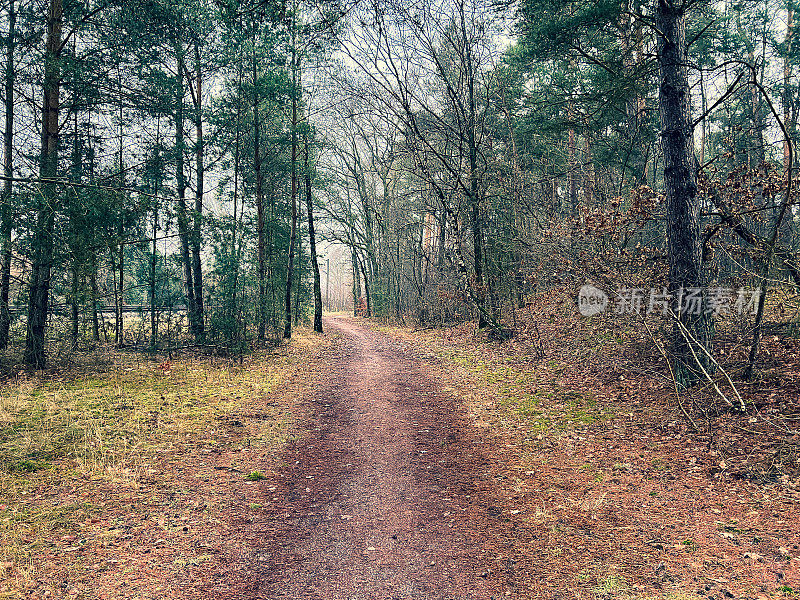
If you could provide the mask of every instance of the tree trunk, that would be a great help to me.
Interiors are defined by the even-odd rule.
[[[98,314],[98,297],[97,272],[98,268],[96,254],[91,252],[91,262],[90,283],[91,291],[92,313],[92,327],[93,341],[98,342],[100,341],[100,330]]]
[[[791,67],[794,24],[794,12],[793,8],[794,0],[787,0],[787,17],[786,30],[784,42],[783,93],[783,113],[784,123],[790,134],[794,135],[794,123],[792,123],[792,93],[790,88],[792,71]],[[788,168],[791,147],[788,141],[784,140],[783,148],[784,162],[784,169]]]
[[[754,84],[751,88],[753,129],[752,149],[750,153],[751,163],[751,169],[757,169],[765,162],[765,148],[764,131],[765,127],[763,111],[761,103],[761,95],[759,90]]]
[[[469,189],[473,243],[475,287],[475,295],[479,310],[478,323],[478,329],[488,326],[488,321],[485,314],[485,292],[483,269],[483,251],[484,247],[480,195],[478,176],[477,121],[477,109],[475,93],[475,75],[470,43],[468,39],[463,5],[460,5],[460,24],[464,47],[468,97],[467,132],[467,139],[469,166]]]
[[[659,104],[662,124],[662,142],[664,157],[664,182],[667,212],[667,240],[669,267],[669,292],[681,304],[686,293],[702,287],[704,283],[700,237],[700,219],[694,168],[693,137],[687,62],[687,50],[685,34],[686,18],[682,0],[658,0],[656,15],[656,29],[658,33],[658,58],[660,73]],[[698,365],[692,354],[692,346],[683,329],[709,350],[711,338],[711,321],[702,303],[697,315],[678,303],[677,308],[678,321],[673,327],[673,347],[676,363],[674,371],[679,388],[685,388],[698,380]],[[694,347],[694,351],[705,369],[707,361],[703,351]]]
[[[267,299],[266,278],[266,246],[265,223],[264,186],[260,152],[260,100],[257,89],[258,83],[255,52],[252,57],[252,69],[254,94],[253,109],[254,131],[254,163],[256,190],[255,189],[257,216],[257,273],[259,288],[259,303],[257,333],[257,340],[265,340]]]
[[[369,280],[368,278],[364,261],[360,261],[361,271],[364,281],[365,299],[366,317],[372,317],[371,298]]]
[[[184,272],[184,281],[186,290],[187,308],[191,332],[196,335],[196,317],[195,296],[189,240],[189,227],[186,200],[186,183],[184,171],[184,98],[183,73],[179,71],[176,81],[177,85],[175,121],[175,146],[176,180],[178,195],[178,213],[177,217],[181,256]],[[179,65],[183,63],[183,54],[182,43],[179,42],[176,52],[178,59]]]
[[[359,263],[358,256],[354,246],[351,249],[351,261],[353,272],[353,315],[357,317],[360,303],[361,291],[361,285]]]
[[[70,340],[73,346],[77,345],[79,333],[79,309],[78,305],[79,275],[78,264],[73,262],[71,275],[70,296]]]
[[[124,347],[124,316],[123,312],[124,298],[124,243],[125,233],[123,219],[125,198],[123,190],[125,186],[125,171],[123,150],[124,146],[123,125],[123,116],[121,78],[121,70],[118,66],[119,100],[119,155],[118,159],[119,171],[119,208],[120,212],[118,226],[119,254],[119,282],[116,308],[115,331],[115,344],[119,347]],[[111,276],[116,276],[113,271]]]
[[[577,146],[575,127],[571,123],[568,132],[568,167],[569,171],[568,180],[568,201],[567,214],[575,217],[578,213],[578,172],[576,146]],[[574,101],[570,97],[568,108],[568,120],[574,121]]]
[[[195,208],[193,218],[192,245],[192,266],[194,279],[193,283],[195,300],[195,335],[198,340],[202,340],[204,336],[204,310],[201,254],[204,181],[204,149],[202,103],[202,75],[200,58],[199,45],[195,43],[196,80],[195,89],[196,169],[196,185]]]
[[[230,316],[231,322],[235,321],[237,323],[235,335],[238,340],[240,334],[238,322],[237,300],[239,269],[239,254],[237,251],[237,234],[238,224],[237,210],[239,190],[240,153],[241,121],[242,104],[241,102],[242,80],[242,69],[238,68],[237,100],[234,163],[233,216],[231,236],[231,263],[234,268],[230,308]]]
[[[149,264],[149,292],[150,314],[150,330],[149,343],[151,351],[156,348],[158,336],[158,313],[156,305],[157,291],[157,266],[158,262],[157,247],[157,240],[159,228],[159,213],[160,209],[159,196],[163,184],[162,177],[162,167],[160,147],[161,141],[160,118],[156,128],[156,146],[152,177],[152,191],[154,195],[152,199],[152,229],[151,252]]]
[[[119,278],[118,282],[115,286],[116,311],[115,328],[115,344],[119,347],[124,347],[124,261],[124,243],[121,241],[119,245],[119,255],[117,263],[118,273],[112,269],[112,275],[116,280],[117,274]],[[120,231],[120,240],[122,240],[123,231]]]
[[[0,236],[2,240],[0,251],[0,350],[5,350],[9,343],[9,334],[11,319],[9,308],[10,286],[10,275],[12,256],[13,213],[12,208],[13,147],[14,103],[14,82],[15,76],[14,63],[16,28],[16,16],[14,0],[10,0],[8,12],[9,25],[6,49],[5,82],[5,118],[3,164],[3,173],[6,178],[3,185],[2,200],[2,207],[0,211]]]
[[[584,142],[585,158],[585,172],[583,182],[585,205],[589,207],[594,206],[595,173],[592,155],[590,136],[589,136],[587,131]]]
[[[486,327],[488,324],[485,314],[485,291],[483,271],[483,239],[479,207],[475,203],[471,210],[471,216],[473,239],[474,267],[474,281],[476,303],[479,309],[478,324],[479,329]]]
[[[113,298],[115,319],[114,320],[115,344],[119,342],[118,337],[119,327],[118,329],[119,315],[119,291],[117,273],[116,248],[112,246],[109,250],[110,272],[112,277]],[[105,321],[104,323],[104,331],[105,329]]]
[[[303,262],[302,239],[299,235],[296,241],[296,262],[294,288],[294,298],[293,323],[296,328],[301,323],[300,307],[300,302],[302,289],[303,271]],[[302,207],[298,202],[298,223],[302,222]]]
[[[69,229],[69,246],[72,257],[70,292],[68,296],[68,301],[70,305],[70,336],[73,347],[77,345],[79,334],[79,300],[80,278],[85,260],[83,248],[85,244],[79,243],[80,231],[77,223],[79,207],[71,203],[68,207]],[[79,139],[78,111],[76,107],[72,112],[73,124],[73,138],[71,174],[72,181],[80,184],[82,177],[82,149]]]
[[[25,364],[38,368],[45,367],[45,331],[48,311],[54,243],[53,239],[57,190],[54,182],[58,169],[59,114],[60,106],[60,85],[61,81],[60,64],[62,22],[62,0],[50,0],[47,18],[47,35],[44,70],[42,130],[42,145],[40,163],[40,177],[44,181],[38,205],[35,229],[33,235],[33,256],[30,280],[30,291],[28,313],[28,324],[24,357]]]
[[[294,274],[294,259],[297,231],[297,196],[298,190],[297,167],[297,110],[298,80],[297,55],[295,45],[295,24],[293,20],[292,27],[292,56],[291,60],[292,76],[292,102],[291,147],[291,226],[288,253],[285,301],[285,322],[283,338],[291,338],[292,332],[292,311],[291,300],[292,282]]]
[[[150,310],[150,348],[154,350],[157,344],[158,326],[158,319],[156,307],[157,263],[157,246],[158,218],[159,208],[156,203],[153,213],[153,227],[152,232],[153,236],[152,245],[152,251],[150,259],[150,288],[149,292]],[[158,194],[158,185],[156,188],[156,194]]]
[[[313,213],[313,197],[311,183],[311,176],[309,156],[309,141],[306,135],[305,140],[304,166],[305,170],[306,205],[313,276],[314,300],[314,323],[313,327],[315,332],[323,333],[322,320],[322,306],[321,283],[320,272],[316,247],[315,227]]]

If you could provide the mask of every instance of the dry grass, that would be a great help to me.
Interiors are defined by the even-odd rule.
[[[553,294],[519,313],[517,336],[504,342],[489,341],[469,323],[430,331],[388,326],[381,329],[401,345],[425,356],[445,392],[459,395],[490,456],[491,476],[504,488],[500,498],[520,514],[532,534],[529,539],[523,526],[516,541],[521,556],[536,556],[534,572],[547,574],[527,582],[536,590],[565,586],[565,595],[633,600],[682,600],[703,591],[703,596],[787,597],[800,587],[794,562],[797,542],[796,506],[798,485],[793,454],[787,450],[773,470],[780,476],[770,479],[748,477],[748,469],[730,467],[737,451],[749,461],[757,449],[767,456],[781,444],[775,433],[796,423],[800,341],[770,334],[763,339],[759,383],[739,385],[751,413],[745,417],[717,409],[720,402],[701,385],[682,401],[703,429],[694,432],[677,404],[665,366],[641,320],[611,314],[589,319],[577,317],[572,296]],[[730,373],[745,364],[749,338],[728,321],[719,324],[717,349]],[[750,524],[720,531],[716,522],[722,514]],[[770,321],[781,321],[771,304]],[[662,336],[654,319],[650,329]]]
[[[160,481],[173,473],[165,464],[179,465],[186,457],[246,448],[275,456],[291,434],[295,418],[290,407],[267,396],[307,361],[309,348],[321,343],[320,338],[301,332],[288,347],[246,358],[242,364],[203,357],[187,357],[163,362],[118,352],[88,357],[70,370],[32,375],[22,372],[0,385],[0,599],[16,597],[46,565],[46,555],[61,540],[68,539],[103,512],[107,514],[114,500],[104,490],[114,490],[136,498],[141,482],[166,488],[183,485],[180,480]]]

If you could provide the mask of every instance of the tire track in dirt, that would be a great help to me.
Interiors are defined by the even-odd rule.
[[[491,500],[481,496],[478,485],[486,462],[470,442],[465,419],[457,400],[440,392],[423,367],[423,361],[385,336],[361,328],[346,318],[327,318],[326,331],[337,338],[322,364],[328,369],[317,388],[309,391],[316,408],[302,439],[290,443],[277,481],[262,480],[264,510],[242,529],[251,550],[240,572],[246,580],[246,597],[345,600],[388,598],[475,600],[506,597],[513,593],[513,562],[502,548],[512,535]]]

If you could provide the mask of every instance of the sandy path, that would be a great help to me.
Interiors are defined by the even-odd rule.
[[[346,318],[328,318],[326,333],[340,337],[325,362],[330,371],[322,376],[324,383],[313,392],[317,410],[304,438],[291,444],[279,482],[264,481],[267,517],[252,524],[249,537],[262,548],[253,554],[251,594],[255,598],[318,598],[344,600],[387,598],[442,599],[482,599],[506,597],[510,573],[497,573],[496,533],[486,528],[503,529],[503,523],[488,501],[478,498],[473,484],[482,460],[461,440],[462,418],[453,399],[437,391],[435,382],[426,375],[423,361],[382,335],[363,329]]]

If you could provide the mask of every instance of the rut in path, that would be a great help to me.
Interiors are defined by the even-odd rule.
[[[249,543],[253,547],[249,595],[254,598],[332,599],[339,600],[390,598],[439,599],[482,599],[506,597],[513,584],[513,561],[501,555],[497,546],[510,535],[498,511],[476,489],[485,461],[461,435],[466,427],[456,400],[440,392],[425,370],[425,363],[387,338],[359,327],[345,318],[327,319],[327,334],[340,336],[326,362],[331,371],[323,375],[324,384],[313,391],[316,413],[302,439],[290,445],[286,455],[287,465],[278,482],[266,482],[267,516],[251,526]]]

